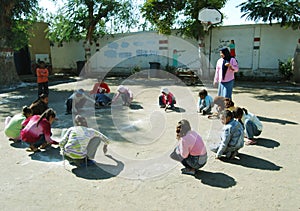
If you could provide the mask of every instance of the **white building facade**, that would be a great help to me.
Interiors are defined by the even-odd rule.
[[[293,57],[297,46],[300,42],[300,30],[294,30],[290,28],[284,28],[277,24],[271,26],[267,24],[251,24],[249,25],[223,26],[211,28],[207,34],[199,41],[182,37],[174,33],[169,36],[161,35],[154,32],[141,32],[126,34],[109,35],[105,36],[92,45],[87,47],[83,42],[75,42],[65,43],[59,47],[55,45],[51,47],[51,59],[54,72],[73,70],[77,68],[79,61],[85,61],[86,52],[90,53],[91,57],[86,64],[86,70],[92,73],[99,72],[114,72],[126,75],[131,73],[133,68],[138,67],[141,69],[153,68],[150,64],[160,64],[154,68],[166,69],[166,66],[193,70],[201,77],[209,78],[213,77],[216,62],[219,57],[219,49],[230,44],[230,40],[234,40],[235,44],[236,57],[239,63],[240,71],[239,76],[275,78],[279,78],[278,65],[278,60],[285,61],[289,58]]]

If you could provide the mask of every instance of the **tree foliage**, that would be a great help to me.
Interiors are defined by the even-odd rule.
[[[280,22],[282,26],[286,26],[291,27],[294,29],[300,28],[300,0],[285,0],[287,1],[279,0],[249,0],[239,5],[243,13],[242,17],[246,17],[246,19],[251,20],[257,21],[261,20],[265,22],[269,22],[272,26],[272,22],[275,21]]]
[[[32,25],[32,24],[36,19],[38,4],[38,0],[1,0],[0,5],[0,38],[2,47],[5,46],[17,50],[27,45],[29,38],[29,29]]]
[[[164,34],[170,34],[172,29],[178,29],[181,33],[194,38],[198,39],[199,35],[203,33],[203,28],[198,18],[198,12],[203,8],[208,7],[212,7],[218,9],[222,8],[225,4],[227,0],[208,0],[204,1],[194,0],[147,0],[141,8],[141,12],[144,18],[148,21],[155,26],[155,29]]]
[[[50,26],[49,29],[48,36],[51,41],[58,42],[85,39],[91,43],[99,38],[99,36],[112,32],[112,30],[120,30],[118,31],[126,30],[124,26],[128,28],[134,26],[137,22],[134,17],[132,8],[133,8],[131,0],[119,0],[121,1],[113,0],[67,0],[66,4],[60,9],[58,14],[52,15],[49,21]],[[112,27],[108,27],[109,23]]]

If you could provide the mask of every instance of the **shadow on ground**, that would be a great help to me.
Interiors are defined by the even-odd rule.
[[[274,140],[263,138],[258,138],[257,140],[257,144],[255,145],[264,147],[268,148],[272,148],[279,147],[280,145],[280,143]]]
[[[115,164],[117,165],[113,165],[97,163],[96,164],[92,166],[80,167],[72,169],[72,172],[78,177],[90,180],[99,180],[108,179],[116,176],[120,174],[121,170],[122,172],[124,168],[124,163],[118,160],[109,155],[105,155],[117,163]]]
[[[185,108],[175,107],[172,109],[168,108],[168,109],[164,111],[167,113],[172,112],[183,113],[187,110],[183,109]]]
[[[243,154],[244,153],[239,153],[236,157],[240,158],[239,159],[235,158],[236,159],[230,159],[223,157],[220,160],[227,163],[238,165],[249,168],[253,168],[263,170],[279,171],[282,167],[278,166],[275,164],[269,161],[249,155]]]
[[[283,95],[261,95],[254,97],[259,100],[270,101],[287,101],[296,102],[300,103],[300,96],[293,94],[287,94]]]
[[[279,119],[267,117],[260,116],[256,116],[258,117],[260,121],[275,123],[277,123],[283,125],[289,124],[294,125],[298,125],[298,123],[296,122],[294,122],[286,120]]]
[[[13,142],[9,145],[15,148],[17,148],[24,149],[29,147],[29,144],[25,142],[21,141],[17,141],[19,142]]]
[[[130,109],[135,110],[145,109],[142,107],[144,106],[142,106],[138,104],[131,104],[130,107]]]
[[[201,183],[215,187],[222,188],[228,188],[232,187],[236,185],[236,183],[235,179],[223,173],[217,172],[209,172],[201,170],[200,170],[196,172],[195,177],[196,179],[201,180]]]
[[[47,147],[47,149],[43,151],[38,152],[30,154],[29,156],[30,156],[32,160],[36,160],[46,162],[59,162],[63,160],[63,158],[61,154],[60,153],[60,149],[58,146],[57,148],[51,147]]]

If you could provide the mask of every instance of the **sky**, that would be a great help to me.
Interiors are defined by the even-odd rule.
[[[246,21],[245,18],[241,18],[242,13],[240,12],[240,8],[236,8],[236,6],[246,1],[247,0],[228,0],[225,6],[225,7],[220,10],[224,15],[225,16],[223,19],[223,25],[234,25],[249,24],[253,24],[256,22],[252,21]],[[55,10],[56,7],[54,3],[50,0],[40,0],[40,5],[45,8],[50,12],[55,12],[56,8]],[[55,4],[57,5],[59,5],[59,3]],[[61,1],[63,0],[59,0]]]

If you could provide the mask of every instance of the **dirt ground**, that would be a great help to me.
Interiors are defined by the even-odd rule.
[[[114,105],[110,108],[94,109],[92,100],[87,103],[81,114],[87,117],[89,126],[100,130],[112,140],[108,152],[108,156],[104,156],[100,146],[96,156],[97,166],[76,168],[63,159],[57,146],[53,146],[45,151],[33,154],[25,151],[26,144],[9,142],[3,131],[5,118],[20,112],[23,105],[28,105],[37,98],[37,90],[34,84],[0,92],[0,163],[1,167],[0,190],[1,210],[222,210],[300,210],[300,164],[299,126],[300,116],[299,108],[300,98],[300,89],[296,86],[285,86],[275,83],[253,83],[237,82],[234,89],[233,100],[237,106],[245,107],[260,118],[263,124],[263,131],[258,140],[258,144],[254,146],[245,146],[234,161],[216,160],[213,153],[208,150],[209,161],[195,176],[181,175],[182,165],[170,159],[169,155],[175,146],[175,127],[178,121],[184,118],[189,120],[193,128],[199,132],[204,140],[207,148],[212,144],[218,142],[221,126],[220,120],[211,120],[196,112],[197,92],[205,87],[213,97],[217,94],[210,81],[202,86],[186,86],[171,79],[141,78],[130,78],[124,79],[108,78],[106,81],[114,93],[118,85],[124,84],[130,87],[135,95],[132,108]],[[49,106],[56,110],[58,119],[53,125],[53,137],[58,140],[63,129],[73,126],[73,115],[65,115],[65,100],[76,88],[92,89],[95,79],[50,83]],[[166,112],[158,107],[157,100],[161,87],[167,87],[176,95],[178,110]]]

